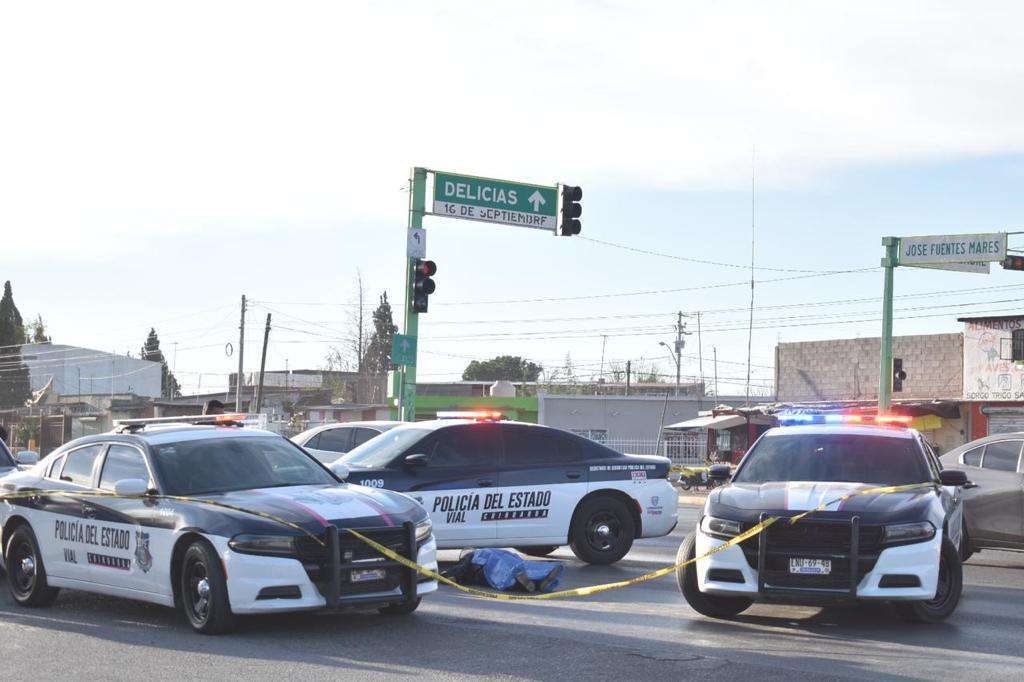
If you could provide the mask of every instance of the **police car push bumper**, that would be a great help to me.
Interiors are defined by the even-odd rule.
[[[301,561],[295,558],[253,555],[236,552],[229,547],[227,538],[209,537],[225,565],[230,605],[235,614],[251,614],[322,609],[330,606],[328,597],[310,579]],[[357,598],[345,596],[336,598],[334,606],[354,605],[360,603],[399,602],[406,598],[408,586],[400,586],[390,590],[358,594]],[[432,535],[418,550],[415,562],[436,572],[438,568],[436,543]],[[438,590],[437,582],[432,580],[422,581],[412,575],[415,595],[407,598],[416,598]],[[365,564],[366,570],[373,570],[376,564],[372,561]]]
[[[817,590],[794,588],[773,589],[771,585],[759,585],[758,571],[751,567],[741,547],[734,545],[697,561],[696,567],[698,585],[700,592],[720,596],[740,596],[755,599],[777,595],[795,595],[804,592],[810,595],[825,596],[833,595],[868,600],[926,601],[935,598],[938,582],[939,561],[942,538],[941,530],[928,541],[882,549],[874,567],[857,584],[855,589],[847,593],[839,589]],[[714,538],[699,528],[696,532],[696,556],[700,557],[725,544],[726,540]],[[884,587],[880,584],[885,576],[912,576],[918,579],[920,587]],[[717,580],[710,579],[713,571],[716,576],[742,576],[742,582]]]

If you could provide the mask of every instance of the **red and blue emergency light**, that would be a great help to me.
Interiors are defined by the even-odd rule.
[[[801,413],[779,413],[775,415],[781,426],[816,424],[853,424],[908,427],[913,418],[905,415],[885,415],[829,413],[825,414],[800,412]]]

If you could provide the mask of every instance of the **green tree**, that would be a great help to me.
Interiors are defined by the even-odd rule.
[[[28,368],[22,363],[20,346],[26,340],[22,317],[14,302],[11,284],[8,280],[4,286],[3,296],[0,300],[0,407],[22,407],[31,394]]]
[[[393,312],[385,291],[380,297],[379,303],[372,316],[374,330],[366,350],[362,365],[365,371],[374,374],[384,374],[392,369],[390,356],[393,337],[398,329],[393,320]]]
[[[502,355],[483,361],[472,360],[464,371],[462,378],[467,381],[493,381],[500,380],[533,382],[537,380],[542,370],[542,366],[526,360],[519,356]]]
[[[24,326],[25,343],[47,343],[51,341],[50,337],[46,335],[46,326],[40,314],[35,319]]]
[[[181,396],[180,386],[176,378],[170,370],[160,347],[160,342],[154,327],[152,327],[140,352],[140,357],[144,360],[159,362],[161,366],[161,396],[165,398],[176,398]]]

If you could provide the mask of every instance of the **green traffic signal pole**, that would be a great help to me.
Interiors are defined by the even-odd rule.
[[[399,416],[402,421],[415,421],[416,383],[416,355],[418,355],[418,342],[414,346],[414,357],[412,363],[403,366],[398,394],[399,398]],[[418,167],[412,169],[408,218],[408,228],[422,228],[425,205],[427,169]],[[415,259],[406,254],[406,273],[404,334],[416,338],[418,334],[418,313],[413,309],[414,301],[413,291]]]
[[[884,272],[883,309],[882,320],[880,363],[880,375],[878,397],[878,414],[886,413],[890,410],[892,394],[893,370],[893,343],[892,334],[893,312],[893,290],[894,270],[898,265],[900,239],[892,236],[882,238],[882,244],[885,248],[885,257],[880,261]]]

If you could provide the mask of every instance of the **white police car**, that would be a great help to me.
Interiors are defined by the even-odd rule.
[[[714,617],[733,617],[756,601],[817,604],[861,600],[892,601],[904,619],[929,622],[945,619],[956,609],[962,590],[961,548],[963,519],[961,489],[967,482],[964,472],[942,469],[933,451],[914,429],[892,427],[897,417],[850,416],[856,425],[829,424],[845,419],[842,415],[801,415],[806,425],[772,428],[762,435],[742,460],[730,484],[710,493],[695,532],[687,537],[679,550],[679,562],[703,555],[771,516],[782,518],[759,534],[678,570],[678,582],[683,595],[697,612]],[[899,492],[856,495],[791,524],[784,519],[861,490],[882,486],[920,486]],[[729,468],[716,466],[710,473],[723,480],[729,477]]]
[[[666,457],[624,455],[585,438],[554,428],[500,420],[487,415],[481,418],[450,418],[399,425],[343,456],[338,462],[350,468],[349,480],[363,485],[406,492],[422,503],[430,515],[439,548],[484,547],[514,547],[528,554],[545,555],[568,544],[579,559],[589,563],[606,564],[620,560],[629,550],[635,538],[663,536],[671,532],[677,522],[677,492],[667,479],[671,462]]]
[[[340,483],[333,473],[290,441],[268,432],[238,427],[233,415],[191,419],[191,424],[154,425],[158,420],[130,420],[112,433],[76,439],[47,456],[30,469],[0,477],[0,493],[9,494],[0,504],[4,558],[10,591],[17,602],[28,607],[52,604],[60,588],[79,589],[181,608],[193,628],[206,634],[230,630],[235,615],[358,606],[393,614],[411,614],[424,594],[437,590],[437,584],[380,555],[346,530],[352,528],[427,567],[436,569],[436,550],[429,519],[421,506],[405,495]]]

